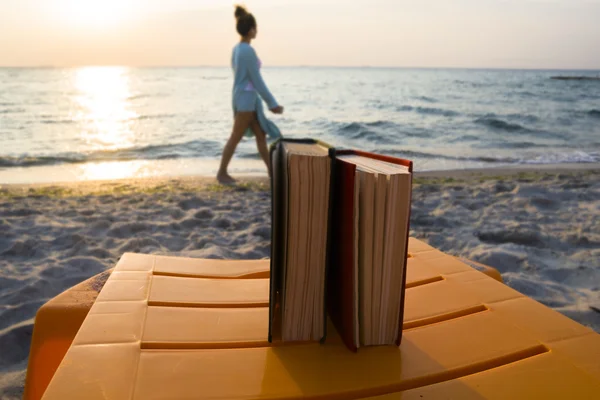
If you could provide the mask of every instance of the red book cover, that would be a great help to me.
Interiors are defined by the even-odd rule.
[[[354,188],[356,165],[337,160],[334,163],[334,181],[335,188],[333,192],[332,210],[332,236],[330,254],[331,254],[328,280],[328,311],[331,319],[347,347],[353,351],[357,350],[354,340],[354,284],[354,256],[353,252],[354,242]]]

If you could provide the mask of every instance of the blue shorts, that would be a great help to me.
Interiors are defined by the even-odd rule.
[[[258,94],[254,91],[243,91],[236,94],[234,98],[233,106],[235,112],[256,112],[257,106],[256,104],[258,100]]]

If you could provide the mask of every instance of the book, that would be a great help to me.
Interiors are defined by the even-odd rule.
[[[271,179],[272,201],[272,243],[269,315],[269,341],[324,341],[326,334],[326,277],[328,261],[331,207],[332,171],[332,160],[329,156],[329,145],[312,140],[282,139],[272,145],[270,153],[273,173]]]
[[[328,312],[335,326],[347,347],[355,352],[362,346],[401,344],[402,331],[411,197],[412,191],[412,161],[351,150],[338,151],[332,150],[334,165],[331,235],[331,259],[327,284],[328,300]]]
[[[401,344],[412,181],[412,161],[358,151],[334,149],[325,144],[313,140],[281,139],[271,147],[272,233],[270,292],[269,311],[269,341],[325,341],[328,315],[348,348],[354,351],[363,346]]]

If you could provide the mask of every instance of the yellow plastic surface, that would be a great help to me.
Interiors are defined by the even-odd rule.
[[[71,345],[110,272],[107,271],[75,286],[49,301],[39,309],[36,315],[30,350],[24,395],[23,400],[37,400],[41,398],[61,362]]]
[[[142,343],[142,348],[215,348],[268,346],[268,307],[257,308],[232,309],[228,308],[189,308],[149,307],[148,309]]]
[[[566,360],[551,353],[546,353],[508,365],[441,383],[401,392],[369,398],[373,400],[412,400],[435,399],[459,399],[463,400],[502,399],[598,399],[598,394],[589,389],[597,385],[597,381]]]
[[[269,278],[270,267],[268,260],[207,260],[191,258],[179,257],[156,256],[155,261],[154,274],[169,276],[216,278],[222,279],[233,278],[243,278],[247,279],[258,278]]]
[[[479,271],[502,283],[503,281],[500,272],[494,268],[485,265],[468,259],[462,258],[458,259]]]
[[[155,276],[153,280],[149,298],[149,304],[157,306],[204,307],[225,307],[229,305],[233,307],[268,307],[269,301],[269,279],[213,279],[182,277]]]
[[[264,272],[268,273],[268,261],[240,262],[197,260],[127,254],[121,260],[96,301],[44,395],[43,399],[167,399],[193,398],[202,399],[279,399],[300,398],[345,399],[499,398],[516,399],[545,398],[597,398],[600,391],[600,335],[526,297],[456,259],[410,238],[403,340],[400,347],[389,346],[362,348],[356,354],[347,350],[331,325],[325,345],[315,343],[271,346],[267,341],[268,308],[260,303],[269,299]]]

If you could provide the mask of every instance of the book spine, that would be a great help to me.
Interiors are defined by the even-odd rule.
[[[269,291],[270,295],[269,302],[269,309],[268,332],[268,340],[271,344],[273,339],[272,334],[272,323],[273,309],[272,303],[274,299],[273,293],[274,289],[274,284],[273,279],[270,279],[269,282]],[[270,181],[271,203],[271,238],[275,237],[274,236],[275,207],[275,195],[274,174],[271,172]],[[274,161],[273,159],[274,151],[280,140],[279,138],[270,146],[269,151],[269,157],[272,170],[274,167]],[[271,251],[270,264],[270,277],[272,278],[272,272],[274,267],[273,256],[274,250],[272,245]]]
[[[327,221],[326,257],[325,266],[326,269],[325,274],[323,312],[323,322],[324,332],[320,342],[322,345],[325,341],[327,336],[327,321],[328,299],[328,286],[331,272],[332,252],[331,248],[333,241],[333,201],[334,197],[336,180],[335,181],[336,149],[324,143],[320,144],[327,146],[330,159],[330,184]]]
[[[397,346],[400,346],[402,339],[404,310],[406,290],[407,261],[408,257],[408,245],[410,233],[410,223],[412,207],[412,199],[413,163],[410,161],[409,170],[411,174],[410,178],[411,180],[410,186],[409,203],[409,207],[407,227],[406,234],[406,241],[405,246],[406,252],[404,256],[403,275],[402,281],[401,296],[400,310],[399,321],[399,330],[398,337],[396,343]]]
[[[328,247],[330,255],[328,279],[327,310],[332,323],[336,328],[342,340],[348,349],[355,353],[358,349],[354,342],[354,317],[353,303],[354,299],[354,253],[348,249],[347,244],[353,244],[355,234],[353,221],[354,199],[354,179],[356,171],[356,165],[346,163],[337,159],[337,150],[329,150],[333,161],[332,175],[334,175],[332,199],[330,208],[331,212],[331,223],[330,230],[332,238]]]
[[[278,204],[281,198],[280,193],[275,192],[282,189],[277,184],[276,186],[274,169],[277,167],[278,161],[274,159],[275,151],[282,146],[282,139],[279,139],[271,145],[269,154],[272,172],[270,177],[271,195],[271,237],[272,243],[277,228],[276,226],[279,222],[281,217],[278,213],[282,205]],[[278,287],[277,283],[278,275],[276,270],[278,262],[280,258],[277,253],[279,250],[271,243],[270,273],[269,290],[270,295],[269,302],[268,341],[272,344],[273,340],[274,321],[276,310],[277,293]]]

